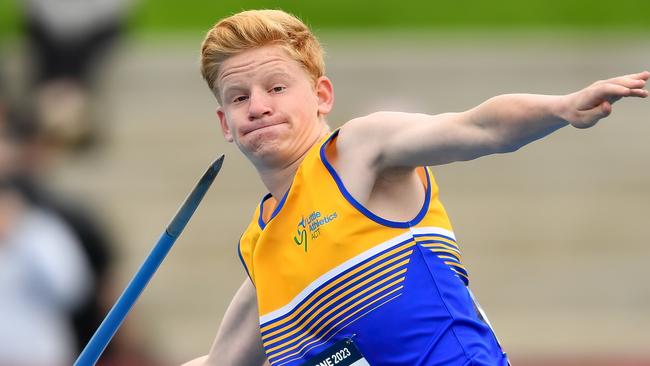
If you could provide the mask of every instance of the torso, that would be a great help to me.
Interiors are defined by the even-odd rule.
[[[352,338],[371,365],[427,365],[438,364],[463,365],[470,361],[477,365],[501,365],[507,362],[490,328],[477,314],[467,286],[468,280],[448,218],[438,199],[435,181],[426,168],[419,168],[402,177],[390,176],[373,184],[370,190],[358,185],[354,194],[348,188],[348,182],[367,179],[364,170],[350,171],[342,164],[331,164],[336,158],[335,134],[328,144],[320,144],[309,152],[297,172],[290,190],[279,202],[267,195],[240,242],[240,255],[256,288],[263,342],[271,365],[297,366],[343,338]],[[404,197],[407,204],[405,210],[393,210]]]

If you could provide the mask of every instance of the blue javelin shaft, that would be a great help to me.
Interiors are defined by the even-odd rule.
[[[189,195],[155,245],[150,253],[133,278],[107,315],[75,362],[74,366],[89,366],[95,364],[124,320],[130,310],[162,262],[181,233],[214,180],[222,165],[224,157],[223,155],[212,163]]]

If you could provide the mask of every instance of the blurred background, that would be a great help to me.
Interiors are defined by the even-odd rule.
[[[640,0],[421,1],[300,1],[0,0],[0,365],[62,365],[74,358],[139,266],[180,203],[214,156],[227,154],[222,173],[105,354],[104,365],[171,365],[207,353],[229,300],[245,276],[236,254],[236,242],[265,191],[248,162],[221,137],[215,114],[216,102],[198,74],[199,47],[206,31],[221,17],[250,8],[280,8],[295,13],[311,26],[326,48],[327,73],[335,84],[336,106],[328,121],[334,128],[354,117],[382,109],[432,113],[467,110],[494,95],[513,92],[560,94],[574,91],[598,79],[650,69],[650,1]],[[449,212],[470,273],[471,285],[515,365],[650,365],[650,152],[650,101],[624,100],[615,105],[613,115],[591,130],[566,129],[515,153],[434,168],[443,201]]]

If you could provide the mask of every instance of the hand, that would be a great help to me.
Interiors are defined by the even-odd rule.
[[[593,126],[601,119],[606,117],[611,113],[613,104],[624,97],[637,97],[644,98],[648,96],[648,90],[645,90],[646,82],[650,76],[650,72],[644,71],[640,73],[616,77],[610,79],[598,81],[583,89],[575,93],[567,95],[566,113],[563,117],[568,123],[577,128],[588,128]]]

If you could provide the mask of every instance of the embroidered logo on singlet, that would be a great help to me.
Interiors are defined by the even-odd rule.
[[[293,239],[296,245],[303,246],[305,252],[308,252],[308,244],[309,240],[316,240],[320,235],[320,231],[321,227],[335,220],[338,216],[336,212],[333,212],[327,215],[323,215],[320,211],[314,211],[305,218],[303,215],[297,225],[296,234]]]

